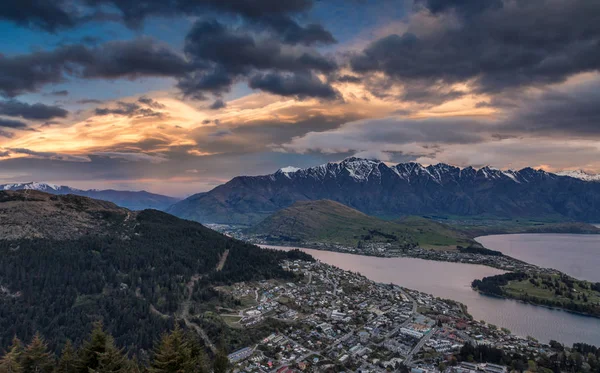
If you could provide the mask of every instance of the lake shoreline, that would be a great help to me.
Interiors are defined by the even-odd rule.
[[[392,283],[408,289],[413,289],[445,299],[451,299],[466,306],[473,318],[478,320],[482,319],[489,323],[510,329],[515,334],[525,336],[530,335],[542,341],[557,340],[567,344],[581,342],[600,345],[600,324],[598,318],[580,314],[563,309],[529,303],[509,298],[497,298],[482,294],[472,289],[471,280],[505,273],[501,270],[480,264],[439,261],[420,258],[402,257],[380,257],[305,248],[297,245],[289,246],[260,245],[272,249],[301,249],[321,261],[349,271],[359,272],[375,282]]]

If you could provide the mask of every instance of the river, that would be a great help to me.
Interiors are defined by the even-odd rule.
[[[515,301],[482,295],[470,288],[472,280],[501,273],[502,271],[489,267],[478,265],[432,261],[413,258],[382,258],[300,248],[322,262],[347,270],[358,272],[375,282],[390,283],[432,294],[439,297],[456,300],[466,305],[475,319],[510,329],[515,335],[532,336],[545,343],[553,339],[569,345],[578,342],[600,345],[600,319],[583,316],[563,311],[530,305]],[[285,249],[289,248],[273,246],[265,246],[270,248]],[[491,245],[490,249],[497,249]]]

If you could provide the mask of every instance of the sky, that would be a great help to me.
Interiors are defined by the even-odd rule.
[[[596,0],[46,0],[3,0],[0,5],[0,183],[44,181],[81,188],[144,190],[175,196],[185,196],[210,189],[238,175],[269,174],[284,166],[307,167],[356,155],[393,163],[416,161],[425,164],[449,163],[461,167],[487,165],[504,169],[541,168],[552,172],[578,169],[600,174],[600,2]]]

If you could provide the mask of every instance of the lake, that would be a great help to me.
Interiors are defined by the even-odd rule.
[[[557,269],[576,278],[600,283],[600,235],[556,234],[512,234],[510,235],[496,235],[479,237],[475,239],[487,248],[500,251],[506,255],[543,267]]]
[[[300,248],[322,262],[347,270],[358,272],[375,282],[390,283],[432,294],[439,297],[455,300],[465,304],[475,319],[510,329],[514,334],[525,336],[530,335],[545,343],[553,339],[569,345],[576,342],[583,342],[600,346],[600,319],[583,316],[562,311],[535,306],[515,301],[481,295],[470,287],[472,280],[501,273],[502,271],[486,266],[432,261],[413,258],[382,258]],[[264,246],[279,249],[290,249],[276,246]],[[492,246],[487,247],[491,249],[498,249]]]

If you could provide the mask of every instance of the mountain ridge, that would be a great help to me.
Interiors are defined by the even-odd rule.
[[[408,215],[442,214],[459,216],[536,217],[592,222],[600,221],[600,183],[590,182],[527,167],[520,170],[501,170],[487,166],[477,169],[473,167],[460,168],[445,164],[425,166],[412,162],[390,166],[380,161],[353,157],[340,161],[298,170],[288,167],[269,175],[251,176],[239,176],[209,191],[193,195],[173,205],[167,211],[179,217],[207,223],[242,224],[253,225],[272,213],[302,200],[331,199],[370,215],[393,218]]]
[[[148,192],[144,190],[138,191],[129,191],[109,189],[104,190],[96,189],[83,190],[64,185],[41,182],[27,182],[25,183],[12,183],[0,185],[0,191],[33,190],[59,195],[72,194],[112,202],[122,207],[134,210],[152,209],[165,210],[175,203],[181,200],[177,198]]]

